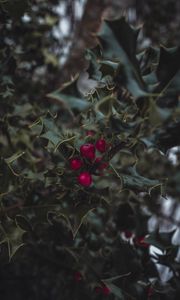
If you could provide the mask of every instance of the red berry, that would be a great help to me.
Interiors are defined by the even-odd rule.
[[[95,134],[96,133],[92,130],[90,130],[86,132],[86,136],[94,136]]]
[[[95,146],[93,144],[89,143],[87,144],[85,144],[80,147],[80,152],[82,156],[83,157],[87,158],[91,160],[93,160],[95,157]]]
[[[102,292],[104,295],[108,295],[112,292],[111,291],[107,286],[103,286],[102,288]]]
[[[90,173],[88,172],[82,172],[78,177],[78,181],[80,185],[85,186],[87,187],[91,185],[92,181],[92,177]]]
[[[131,231],[127,230],[126,231],[125,229],[124,234],[127,239],[132,237],[132,235],[133,235]]]
[[[104,162],[100,163],[102,159],[102,157],[98,157],[95,159],[95,163],[99,164],[98,165],[97,169],[100,170],[102,170],[108,167],[108,163],[106,162]]]
[[[99,139],[98,141],[97,139],[96,145],[95,145],[97,150],[102,153],[106,151],[107,145],[105,140],[103,139]]]
[[[77,272],[74,273],[74,279],[77,283],[78,282],[82,280],[82,274],[81,273],[77,271]]]
[[[148,298],[149,298],[153,295],[154,289],[150,286],[148,289],[147,294]]]
[[[143,236],[141,237],[136,237],[134,240],[135,244],[138,246],[145,247],[143,248],[148,248],[149,246],[149,244],[144,241],[145,237]]]
[[[70,161],[70,166],[72,170],[78,170],[82,167],[83,163],[81,160],[82,159],[76,158],[72,158]]]

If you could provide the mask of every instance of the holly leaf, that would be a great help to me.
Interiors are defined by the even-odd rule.
[[[48,130],[48,131],[40,135],[42,136],[39,137],[47,139],[49,141],[53,144],[54,147],[56,147],[59,142],[61,138],[61,137],[56,134],[55,132]]]
[[[156,72],[159,83],[158,87],[155,90],[156,94],[157,92],[161,92],[169,83],[180,69],[180,48],[169,48],[161,47],[160,50],[160,54],[159,63]]]
[[[23,155],[25,154],[24,150],[23,152],[18,152],[9,157],[4,159],[5,161],[8,165],[12,163]]]
[[[70,207],[66,209],[62,209],[60,213],[56,216],[59,217],[64,217],[69,225],[73,235],[73,238],[75,238],[81,226],[86,219],[89,213],[93,211],[95,209],[94,205],[88,204],[79,204],[78,206],[74,207]]]
[[[115,29],[116,27],[109,23],[104,22],[100,32],[99,32],[98,36],[102,45],[103,51],[103,58],[113,60],[119,63],[119,68],[117,71],[117,84],[123,84],[119,78],[123,78],[123,83],[130,92],[136,98],[149,95],[145,89],[145,86],[139,70],[138,64],[137,60],[135,56],[135,37],[137,33],[134,33],[132,29],[126,23],[124,19],[119,20],[117,31]],[[127,31],[130,36],[133,36],[132,45],[130,41],[127,46],[125,41],[121,41],[122,35],[125,36]]]
[[[7,164],[4,160],[4,159],[1,158],[0,161],[0,197],[3,193],[7,192],[10,180],[10,178],[9,178],[11,174],[10,173],[10,169],[9,169]]]
[[[5,243],[7,243],[8,247],[9,260],[11,260],[13,256],[17,251],[18,249],[24,245],[24,243],[22,239],[25,231],[19,226],[16,219],[14,220],[13,220],[8,217],[7,217],[5,221],[0,224],[0,244]]]
[[[101,80],[102,76],[102,72],[100,70],[100,65],[97,60],[97,58],[95,54],[92,50],[88,49],[86,51],[86,56],[85,54],[86,59],[90,62],[89,63],[88,73],[90,77],[91,78],[95,80],[99,80],[97,81]]]
[[[16,224],[22,229],[27,232],[31,232],[32,231],[32,227],[29,221],[25,217],[21,215],[17,215],[16,218]]]
[[[58,105],[60,105],[68,110],[73,111],[71,110],[83,111],[89,108],[90,107],[90,103],[88,103],[85,98],[78,95],[81,93],[79,93],[77,85],[77,82],[80,75],[78,74],[74,75],[76,76],[70,77],[72,78],[68,81],[63,83],[59,89],[52,92],[46,95],[49,99],[50,101],[55,103]]]
[[[180,83],[179,85],[180,79],[180,70],[179,70],[172,79],[169,84],[166,90],[168,94],[172,95],[177,93],[180,92]]]
[[[159,231],[152,232],[145,238],[145,242],[146,242],[162,250],[165,250],[173,247],[172,244],[172,238],[176,230],[176,229],[169,232],[157,232]]]
[[[18,172],[17,174],[13,167],[13,163],[18,159],[25,154],[24,150],[23,152],[19,152],[18,150],[18,152],[9,157],[4,159],[5,162],[13,174],[13,175],[18,176],[19,176]]]
[[[118,171],[113,168],[114,171],[118,178],[121,179],[122,188],[127,188],[140,190],[140,191],[144,190],[148,191],[149,190],[153,187],[161,184],[162,183],[158,180],[154,179],[150,179],[145,177],[138,174],[134,167],[129,167],[128,170],[129,174],[124,174],[118,173]]]
[[[73,96],[75,95],[67,94],[63,93],[58,90],[55,91],[47,95],[47,97],[54,99],[58,103],[64,106],[68,109],[72,110],[75,109],[81,112],[87,110],[91,105],[91,103],[87,102],[88,101],[84,99],[79,97]]]
[[[98,81],[90,78],[88,72],[81,72],[79,77],[77,81],[77,86],[78,90],[82,96],[87,97],[87,96],[92,94],[96,91],[95,90],[98,86]]]
[[[139,74],[140,73],[138,60],[137,60],[136,56],[137,38],[139,33],[139,29],[136,29],[130,26],[126,21],[124,17],[121,18],[113,21],[107,22],[108,25],[111,29],[116,39],[123,49],[127,55],[132,64],[139,70]]]
[[[104,116],[109,117],[112,113],[112,107],[115,100],[115,98],[111,96],[107,96],[102,99],[96,104],[95,109],[96,111],[100,111]]]
[[[171,117],[172,113],[172,111],[170,109],[166,108],[162,108],[158,107],[154,101],[150,100],[149,103],[149,120],[150,122],[154,127],[159,126],[169,119]]]

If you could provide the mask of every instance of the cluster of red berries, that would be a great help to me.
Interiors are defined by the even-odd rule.
[[[97,171],[101,171],[106,168],[107,168],[108,164],[107,162],[103,162],[103,158],[101,157],[96,157],[96,150],[102,154],[106,152],[107,148],[107,144],[104,138],[101,138],[97,140],[95,144],[91,143],[86,143],[80,146],[80,157],[73,157],[70,161],[70,168],[75,171],[77,171],[84,167],[85,169],[84,171],[80,172],[80,173],[77,178],[78,183],[83,186],[87,187],[91,185],[92,183],[92,166],[97,166]]]

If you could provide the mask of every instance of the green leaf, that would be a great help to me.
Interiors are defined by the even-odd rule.
[[[112,282],[124,277],[128,276],[132,273],[131,272],[124,274],[115,276],[107,279],[101,280],[105,283],[112,283]]]
[[[45,172],[47,171],[42,172],[38,172],[38,173],[34,171],[34,172],[29,169],[25,169],[21,174],[25,177],[23,178],[33,181],[44,181],[45,176]]]
[[[117,177],[121,179],[122,181],[122,188],[127,188],[136,189],[141,191],[144,190],[149,191],[149,189],[157,185],[159,185],[162,183],[158,180],[154,179],[150,179],[142,176],[137,173],[134,167],[130,167],[128,168],[129,174],[122,174],[117,172],[117,170],[113,169],[116,173]]]
[[[120,175],[122,176],[123,186],[129,188],[134,188],[140,190],[140,191],[145,190],[149,190],[149,188],[161,183],[157,180],[154,180],[150,179],[140,176]]]
[[[157,77],[155,71],[151,71],[153,72],[147,74],[143,76],[143,80],[145,81],[148,86],[150,85],[154,85],[153,86],[157,84],[158,82]]]
[[[100,64],[109,66],[110,67],[114,70],[117,70],[119,64],[117,63],[119,62],[115,62],[110,60],[100,60]]]
[[[172,79],[167,88],[166,91],[168,94],[172,95],[177,93],[180,92],[180,83],[179,85],[180,79],[180,71],[178,71]]]
[[[7,243],[8,245],[8,250],[9,258],[11,261],[12,256],[15,254],[18,249],[24,245],[22,238],[25,231],[18,226],[17,222],[7,217],[5,221],[0,224],[0,244],[3,243]]]
[[[100,65],[97,60],[97,58],[95,54],[92,50],[88,49],[87,48],[85,57],[88,61],[89,59],[89,67],[88,69],[89,77],[96,80],[100,80],[102,77],[102,72],[100,70]]]
[[[75,238],[77,234],[79,229],[83,223],[86,219],[89,213],[93,211],[95,208],[95,207],[89,204],[81,204],[77,206],[65,209],[62,209],[60,213],[60,214],[57,215],[57,217],[64,217],[67,221],[71,229],[73,236],[73,238]]]
[[[1,157],[0,162],[0,197],[3,194],[7,192],[10,180],[10,170],[7,164],[6,162],[5,164],[5,162]]]
[[[148,95],[144,85],[143,80],[140,74],[137,61],[134,52],[134,46],[135,40],[133,40],[133,48],[132,50],[129,44],[128,48],[124,45],[127,43],[121,41],[120,37],[117,39],[117,30],[121,36],[121,31],[124,37],[127,35],[123,31],[126,26],[128,32],[133,29],[128,28],[129,25],[125,25],[125,21],[124,18],[119,21],[119,25],[118,29],[114,32],[115,27],[109,23],[104,23],[98,35],[101,42],[102,42],[103,52],[103,57],[106,59],[114,60],[115,62],[119,62],[119,70],[116,75],[120,74],[127,88],[132,94],[136,98]]]
[[[136,29],[130,26],[126,21],[124,17],[121,18],[116,20],[115,20],[107,22],[113,33],[113,34],[118,42],[121,46],[124,51],[127,55],[132,64],[135,66],[139,73],[140,73],[138,60],[137,60],[136,56],[137,38],[139,33],[139,29]]]
[[[88,109],[91,105],[91,103],[87,102],[85,99],[76,97],[75,96],[61,93],[59,90],[58,90],[51,93],[46,96],[48,97],[57,100],[57,102],[61,104],[70,109],[75,109],[79,111],[83,111]]]
[[[10,164],[19,158],[23,155],[25,154],[24,150],[23,152],[18,152],[12,155],[11,157],[7,158],[4,159],[7,164]]]
[[[75,138],[76,138],[76,136],[73,136],[69,137],[66,138],[64,137],[65,138],[60,141],[59,142],[56,146],[54,151],[57,151],[58,148],[65,143],[70,144],[72,145],[70,146],[73,146]]]
[[[172,115],[172,111],[170,109],[164,108],[163,109],[157,106],[155,102],[152,100],[150,100],[149,105],[149,120],[150,122],[154,127],[159,126],[164,122],[168,120],[171,116]]]
[[[162,250],[165,250],[173,247],[172,242],[172,238],[176,230],[176,229],[169,232],[157,232],[159,231],[152,232],[145,238],[145,242],[149,243],[149,244],[154,246]]]
[[[29,221],[25,217],[21,215],[17,215],[16,218],[16,224],[22,229],[27,232],[31,232],[32,231],[32,227]]]
[[[31,223],[29,224],[33,229],[40,223],[47,223],[48,221],[48,213],[52,211],[58,214],[61,210],[61,207],[59,203],[57,204],[53,204],[48,202],[42,205],[36,204],[38,205],[26,206],[22,207],[20,211],[20,216],[25,218],[24,223],[27,221],[27,223]],[[28,227],[28,224],[24,225],[24,226]],[[24,229],[23,225],[21,223],[20,226],[21,224]],[[19,221],[18,219],[17,222]],[[30,227],[29,228],[30,230]]]
[[[107,117],[111,117],[110,116],[112,112],[112,109],[113,103],[115,100],[115,98],[111,96],[107,95],[109,96],[107,96],[102,99],[96,104],[95,109],[96,111],[100,111],[102,113]]]
[[[58,146],[57,145],[59,142],[61,138],[61,137],[56,135],[56,133],[53,133],[55,132],[49,130],[49,131],[46,132],[40,135],[41,138],[44,138],[51,142],[54,146]]]
[[[33,133],[34,134],[38,136],[40,135],[43,129],[43,122],[42,118],[37,119],[36,121],[29,125],[29,127]]]
[[[161,47],[160,50],[160,54],[159,63],[156,72],[159,83],[158,87],[155,90],[156,93],[161,91],[166,88],[179,70],[180,68],[180,47],[178,48],[169,48]]]
[[[83,97],[88,97],[88,96],[93,94],[98,86],[99,82],[96,80],[90,78],[88,72],[81,72],[77,81],[77,88],[80,93]]]

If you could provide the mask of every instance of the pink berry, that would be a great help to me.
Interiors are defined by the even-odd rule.
[[[82,167],[83,163],[81,160],[82,159],[76,158],[72,158],[70,161],[70,166],[72,170],[78,170]]]
[[[74,273],[74,279],[77,283],[78,282],[82,280],[82,274],[81,273],[77,271],[77,272]]]
[[[112,292],[111,291],[107,286],[103,286],[102,288],[102,292],[104,295],[108,295]]]
[[[85,186],[87,187],[91,185],[92,181],[92,177],[90,173],[88,172],[82,172],[78,177],[78,181],[80,185]]]
[[[103,139],[99,139],[98,141],[97,139],[96,145],[95,145],[97,150],[102,153],[106,151],[107,145],[105,140]]]
[[[126,231],[125,229],[124,234],[127,239],[132,237],[132,235],[133,235],[131,231],[127,230]]]
[[[106,162],[104,162],[100,163],[102,159],[102,157],[98,157],[95,159],[95,163],[99,164],[98,165],[97,169],[100,170],[102,170],[108,167],[108,163]]]
[[[93,160],[95,157],[95,146],[93,144],[89,143],[87,144],[85,144],[80,147],[80,152],[82,156],[83,157],[87,158],[91,160]]]

